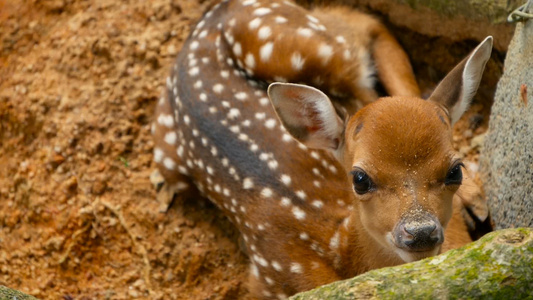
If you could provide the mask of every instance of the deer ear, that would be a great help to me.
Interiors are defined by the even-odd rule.
[[[317,89],[309,86],[296,84],[278,83],[272,83],[268,89],[268,95],[279,119],[291,135],[297,140],[308,147],[313,148],[332,150],[336,150],[339,146],[344,128],[343,123],[337,114],[330,100],[324,93]]]
[[[492,37],[489,36],[475,48],[472,53],[454,68],[441,82],[429,98],[429,100],[439,103],[447,109],[450,116],[452,125],[459,120],[459,119],[469,106],[478,88],[486,63],[490,59],[493,41]]]

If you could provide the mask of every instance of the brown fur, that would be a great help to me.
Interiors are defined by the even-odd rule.
[[[460,215],[452,214],[452,199],[458,186],[445,186],[442,182],[455,156],[451,144],[451,127],[445,105],[414,98],[419,92],[406,55],[385,28],[371,17],[342,8],[327,8],[310,12],[282,1],[240,1],[222,1],[206,13],[183,46],[167,83],[166,93],[157,106],[153,131],[155,142],[155,162],[167,182],[167,194],[186,185],[195,187],[220,208],[241,232],[251,264],[249,289],[253,298],[282,299],[290,295],[376,268],[403,263],[393,247],[383,242],[383,236],[415,206],[433,213],[444,227],[449,223],[448,232],[461,238],[450,238],[446,249],[457,246],[466,241]],[[399,97],[377,100],[358,112],[347,124],[343,135],[327,145],[343,146],[338,161],[327,151],[310,149],[287,137],[288,126],[282,128],[274,110],[266,98],[265,84],[281,79],[316,86],[332,97],[337,107],[354,113],[361,104],[374,101],[377,95],[367,79],[373,64],[388,93]],[[352,188],[350,171],[354,163],[362,165],[383,189],[371,194],[356,196]],[[318,118],[319,112],[306,105],[303,112],[296,111],[297,119],[305,115]],[[267,43],[272,43],[272,52],[264,62],[260,53]],[[322,124],[306,124],[296,130],[317,131]],[[293,58],[296,52],[305,60],[300,69],[295,68]],[[311,36],[300,35],[298,29],[307,26],[314,27]],[[419,259],[438,252],[410,253],[412,259]],[[317,50],[321,48],[331,55],[327,61]],[[251,30],[250,23],[259,18],[261,23]],[[434,98],[449,100],[445,91]],[[287,19],[284,23],[276,23],[276,16]]]

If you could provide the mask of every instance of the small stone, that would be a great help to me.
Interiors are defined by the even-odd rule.
[[[100,195],[104,193],[107,187],[107,183],[104,181],[98,180],[94,182],[91,188],[91,193],[95,195]]]
[[[128,292],[128,295],[132,297],[133,298],[137,298],[139,297],[139,293],[138,291],[134,289],[130,289]]]
[[[48,250],[53,250],[57,251],[60,250],[64,242],[64,240],[65,238],[61,236],[54,236],[47,240],[45,244],[45,248]]]
[[[63,185],[66,190],[70,192],[74,192],[77,189],[78,185],[77,179],[75,176],[71,176],[71,177],[64,181]]]
[[[50,164],[55,168],[62,164],[65,160],[65,159],[66,158],[59,154],[54,154],[50,160]]]

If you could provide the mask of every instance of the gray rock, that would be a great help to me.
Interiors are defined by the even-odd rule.
[[[518,227],[533,227],[533,96],[533,42],[533,19],[524,23],[518,24],[507,54],[504,67],[505,71],[498,84],[489,122],[489,127],[481,154],[480,161],[481,172],[484,183],[484,188],[496,229]]]
[[[459,1],[453,0],[336,0],[340,2],[360,8],[368,8],[373,11],[378,11],[386,16],[394,24],[428,36],[439,37],[445,37],[453,41],[474,40],[481,41],[488,35],[492,35],[494,39],[494,48],[500,51],[506,51],[513,31],[513,25],[505,22],[509,13],[526,1],[519,0],[463,0]],[[325,2],[314,0],[306,0],[310,2]]]

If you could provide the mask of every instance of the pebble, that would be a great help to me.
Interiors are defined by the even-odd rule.
[[[100,195],[104,193],[107,187],[107,183],[104,181],[98,180],[94,182],[91,188],[91,193],[95,195]]]

